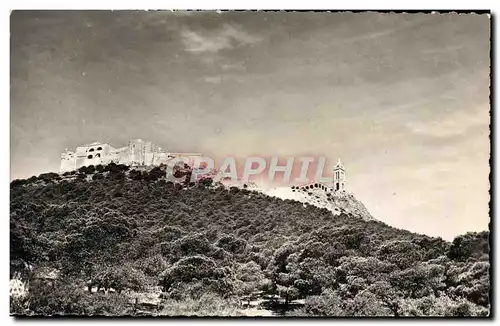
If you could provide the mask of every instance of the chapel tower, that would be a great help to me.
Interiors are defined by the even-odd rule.
[[[345,191],[345,182],[346,184],[345,175],[345,169],[341,162],[339,157],[339,159],[334,169],[334,175],[333,179],[334,191],[336,192],[341,191]]]

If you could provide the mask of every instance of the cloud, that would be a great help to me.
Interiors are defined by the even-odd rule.
[[[245,45],[251,45],[261,40],[257,37],[249,34],[237,27],[225,24],[218,31],[207,33],[202,33],[187,29],[182,32],[181,36],[187,52],[202,53],[216,53],[222,50],[231,49]]]
[[[206,76],[208,77],[203,77],[203,80],[208,83],[217,84],[221,84],[222,82],[222,77],[220,76]]]
[[[234,64],[224,64],[221,66],[222,70],[227,71],[239,71],[244,72],[246,68],[244,61],[239,62]]]

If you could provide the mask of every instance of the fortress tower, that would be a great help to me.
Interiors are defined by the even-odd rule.
[[[334,191],[345,191],[345,182],[346,184],[345,175],[345,169],[340,160],[340,158],[334,169],[334,178],[333,176]]]

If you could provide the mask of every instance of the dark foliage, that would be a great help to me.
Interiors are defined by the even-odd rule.
[[[24,180],[14,180],[11,184],[10,230],[11,242],[11,268],[24,278],[33,278],[35,273],[25,272],[39,266],[47,266],[59,272],[57,290],[48,290],[35,281],[30,281],[28,306],[16,301],[11,308],[14,312],[45,314],[127,314],[132,309],[124,298],[123,291],[139,291],[152,286],[161,286],[165,300],[194,300],[207,293],[226,299],[247,296],[256,291],[279,295],[288,304],[297,297],[307,299],[304,308],[293,313],[307,315],[484,315],[488,313],[490,276],[488,232],[470,233],[457,237],[452,243],[394,228],[377,221],[367,222],[350,215],[333,216],[329,211],[293,201],[268,197],[261,193],[232,187],[228,190],[208,179],[187,186],[164,181],[164,170],[160,167],[141,172],[122,165],[110,164],[106,166],[89,167],[61,176],[50,173]],[[92,287],[117,291],[107,300],[104,294],[90,292]]]

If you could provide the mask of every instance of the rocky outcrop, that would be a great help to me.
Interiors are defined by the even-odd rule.
[[[374,220],[374,217],[369,213],[364,204],[355,198],[353,194],[345,192],[327,192],[320,189],[311,189],[311,191],[305,192],[299,191],[301,192],[294,191],[289,187],[280,187],[261,191],[267,195],[284,199],[289,199],[294,200],[330,210],[334,215],[338,215],[342,212],[347,213],[365,220]]]

